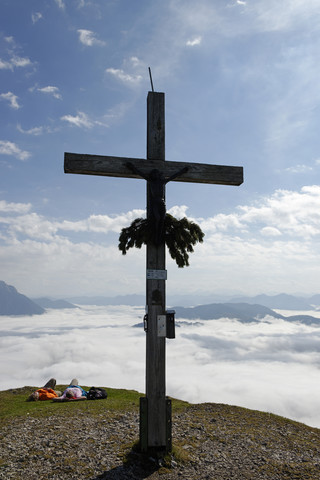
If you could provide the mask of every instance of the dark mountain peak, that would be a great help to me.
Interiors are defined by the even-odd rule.
[[[12,286],[7,284],[3,281],[0,280],[0,291],[5,293],[6,291],[9,295],[10,294],[18,293],[15,287]]]
[[[24,295],[18,292],[15,287],[8,285],[3,281],[0,281],[0,315],[27,315],[42,314],[46,311],[34,302]]]

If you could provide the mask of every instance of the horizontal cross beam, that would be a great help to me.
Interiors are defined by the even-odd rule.
[[[188,171],[182,175],[175,178],[174,181],[199,183],[211,184],[232,185],[236,186],[243,184],[243,167],[205,164],[186,162],[179,162],[121,157],[68,153],[66,152],[64,156],[64,169],[65,173],[105,176],[142,179],[138,174],[132,172],[126,165],[129,162],[133,163],[139,170],[147,176],[152,169],[159,169],[166,178],[176,173],[187,165]]]

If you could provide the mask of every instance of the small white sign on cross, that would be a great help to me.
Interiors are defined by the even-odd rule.
[[[163,270],[147,269],[147,279],[152,280],[167,280],[167,270]]]

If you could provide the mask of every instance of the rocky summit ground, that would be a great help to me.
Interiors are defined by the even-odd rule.
[[[86,401],[78,408],[65,404],[48,409],[48,414],[39,416],[32,414],[17,415],[1,421],[0,445],[0,478],[20,480],[47,479],[90,479],[94,480],[121,479],[202,480],[261,480],[320,480],[320,430],[273,415],[232,406],[217,404],[186,405],[173,410],[173,454],[163,459],[141,456],[133,447],[139,436],[139,415],[137,406],[123,410],[108,408],[108,400],[103,401],[92,411],[92,402]]]

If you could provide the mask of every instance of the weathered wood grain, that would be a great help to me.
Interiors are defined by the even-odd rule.
[[[148,330],[146,338],[146,394],[148,406],[148,447],[166,449],[166,429],[167,425],[166,416],[166,338],[158,336],[157,320],[159,315],[164,315],[166,308],[166,289],[165,280],[150,280],[146,279],[146,297],[148,313]],[[135,163],[139,169],[142,162],[143,167],[148,164],[146,171],[147,175],[153,168],[164,169],[165,161],[165,128],[164,105],[164,93],[149,92],[147,100],[147,161]],[[163,241],[159,246],[152,243],[147,244],[147,269],[154,270],[165,270],[165,245]],[[151,196],[149,186],[147,181],[147,219],[152,217]],[[157,167],[153,166],[156,158]]]
[[[165,102],[164,93],[158,92],[149,92],[147,99],[147,160],[154,160],[159,159],[164,161],[165,157]]]
[[[132,172],[126,166],[127,162],[132,162],[143,174],[148,175],[153,168],[162,171],[165,177],[169,177],[187,165],[188,171],[172,181],[211,184],[230,185],[237,186],[243,184],[243,167],[235,166],[227,166],[198,163],[155,160],[124,157],[105,156],[70,153],[65,153],[64,169],[65,173],[92,175],[141,179],[140,176]]]

